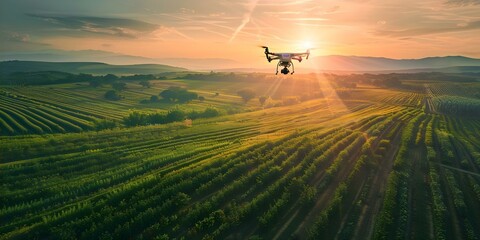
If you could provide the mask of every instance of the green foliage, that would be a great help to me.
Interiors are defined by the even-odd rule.
[[[111,84],[113,89],[117,91],[122,91],[126,89],[126,83],[122,82],[114,82]]]
[[[290,96],[288,97],[284,97],[282,101],[283,103],[283,105],[288,105],[286,106],[291,105],[297,104],[301,101],[297,98],[299,97],[294,96]]]
[[[480,116],[480,100],[478,99],[462,97],[457,96],[443,95],[444,96],[433,97],[432,100],[436,110],[442,113],[449,114],[457,115],[470,116],[476,117]]]
[[[139,83],[142,87],[149,88],[151,87],[151,85],[150,81],[144,80],[145,81],[140,81]]]
[[[122,96],[117,93],[118,92],[114,90],[111,90],[107,91],[104,95],[105,99],[115,101],[122,99]]]
[[[0,78],[0,84],[19,85],[42,85],[62,83],[67,83],[76,82],[83,79],[76,78],[78,77],[73,74],[63,72],[55,71],[41,71],[37,72],[16,72],[11,74],[3,79],[4,78]],[[89,79],[85,79],[85,81]]]
[[[267,100],[268,99],[270,98],[267,96],[260,96],[259,99],[260,104],[263,106]]]
[[[133,110],[126,116],[117,107],[136,108],[139,98],[152,95],[156,89],[142,89],[137,85],[124,92],[127,100],[119,102],[94,101],[105,90],[88,88],[83,84],[75,89],[75,94],[67,94],[59,88],[39,87],[33,89],[45,98],[30,98],[22,94],[21,88],[0,92],[0,131],[5,135],[14,135],[23,132],[30,135],[0,137],[1,169],[0,222],[8,222],[0,227],[1,238],[10,239],[247,239],[299,238],[326,239],[364,238],[374,222],[373,239],[417,238],[423,234],[415,224],[419,220],[432,227],[434,239],[456,238],[456,229],[452,228],[450,217],[457,216],[461,237],[474,237],[478,234],[475,205],[480,199],[480,189],[476,177],[463,171],[473,172],[477,163],[479,141],[474,137],[480,126],[477,119],[448,117],[443,115],[425,113],[415,104],[406,105],[400,92],[383,89],[391,100],[375,102],[375,88],[368,90],[369,101],[344,101],[345,109],[334,109],[329,101],[317,100],[289,107],[222,117],[210,120],[186,121],[182,124],[147,126],[149,125],[220,116],[224,111],[208,106],[217,102],[230,108],[224,98],[233,99],[230,92],[206,103],[196,102],[188,107],[196,111],[174,109],[163,112],[154,112],[143,104],[144,112]],[[454,167],[462,167],[462,171],[438,163],[448,157]],[[63,94],[64,98],[49,98],[47,92]],[[424,95],[406,95],[415,102]],[[80,105],[63,104],[69,97]],[[192,84],[191,81],[177,80],[175,84]],[[169,103],[159,102],[151,106],[162,107]],[[143,127],[119,128],[120,124]],[[418,189],[427,190],[418,196]],[[242,111],[241,106],[230,111]],[[85,98],[76,98],[84,93]]]
[[[159,100],[158,96],[154,95],[153,94],[150,98],[150,102],[158,102]]]
[[[237,92],[238,95],[243,99],[245,103],[254,98],[256,95],[255,91],[251,89],[245,88],[247,89],[242,89]]]
[[[411,160],[409,162],[409,148],[411,148],[415,142],[416,137],[415,130],[419,122],[425,118],[425,114],[420,113],[410,120],[408,122],[403,131],[402,131],[400,148],[394,162],[394,169],[389,175],[383,204],[383,208],[379,215],[375,226],[374,239],[385,239],[400,238],[405,235],[408,213],[408,182],[410,175]]]
[[[191,101],[197,99],[198,97],[197,93],[191,92],[190,92],[186,89],[179,87],[172,86],[167,89],[162,91],[160,94],[161,97],[167,101],[172,102],[186,103]]]
[[[102,81],[98,79],[93,79],[89,81],[89,86],[97,88],[95,87],[98,87],[102,86]]]
[[[94,123],[94,129],[98,131],[101,130],[109,129],[113,129],[117,127],[118,127],[118,125],[117,121],[108,119],[102,119],[100,120],[96,120]]]
[[[192,111],[187,113],[179,109],[174,109],[170,110],[166,113],[143,113],[136,111],[132,112],[127,116],[123,118],[123,122],[126,126],[130,127],[135,126],[142,126],[154,124],[163,124],[182,121],[187,118],[192,120],[200,118],[210,118],[219,116],[220,112],[214,108],[207,108],[202,112]]]

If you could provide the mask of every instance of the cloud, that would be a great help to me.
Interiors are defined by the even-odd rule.
[[[189,40],[194,40],[189,37],[176,29],[177,28],[161,26],[155,30],[152,34],[156,39],[162,40],[165,36],[169,36],[176,35]]]
[[[311,17],[303,17],[301,18],[280,18],[281,20],[294,21],[324,21],[329,20],[325,18]]]
[[[20,42],[27,43],[25,42],[30,42],[30,38],[29,34],[24,34],[16,32],[11,32],[7,34],[7,38],[9,41]]]
[[[449,0],[445,2],[445,5],[456,6],[465,6],[474,5],[478,5],[480,4],[480,0]]]
[[[246,25],[246,24],[250,22],[251,16],[257,5],[259,1],[260,0],[252,0],[248,6],[247,5],[247,10],[244,15],[242,20],[241,24],[237,27],[229,40],[229,42],[232,42],[234,40],[238,33],[242,31],[242,30]]]
[[[71,31],[106,35],[118,37],[132,38],[136,38],[138,34],[147,33],[152,32],[160,26],[157,25],[137,20],[122,18],[108,18],[102,17],[80,16],[60,16],[48,15],[28,14],[29,16],[41,19],[57,27],[57,29]]]
[[[265,0],[260,3],[257,4],[260,6],[275,6],[273,7],[280,6],[295,6],[302,5],[313,2],[313,0],[273,0],[271,1]]]
[[[47,47],[49,46],[49,44],[43,43],[31,38],[30,34],[23,33],[10,31],[0,31],[0,42],[3,44],[0,44],[0,51],[24,50],[29,49],[35,49]]]
[[[184,8],[180,8],[180,13],[185,14],[194,14],[195,12],[195,10],[194,9]]]
[[[424,35],[437,34],[456,32],[476,30],[480,29],[480,21],[476,21],[474,22],[466,23],[449,27],[421,28],[416,28],[401,30],[384,30],[376,31],[376,34],[379,35],[393,37],[407,37]]]

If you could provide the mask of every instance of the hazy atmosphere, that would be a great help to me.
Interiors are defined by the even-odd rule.
[[[296,1],[278,0],[219,1],[215,0],[196,1],[192,0],[168,1],[141,0],[137,1],[89,0],[81,1],[35,0],[3,0],[0,4],[0,33],[2,58],[38,58],[50,54],[75,57],[83,53],[66,51],[97,50],[122,55],[145,57],[145,61],[155,62],[159,59],[178,58],[207,58],[228,59],[232,61],[223,61],[224,67],[265,67],[258,45],[269,45],[273,49],[287,49],[291,51],[303,51],[307,48],[316,48],[315,55],[351,55],[396,58],[420,58],[434,56],[461,55],[471,57],[480,57],[480,51],[475,47],[480,41],[480,0],[435,0],[423,1],[345,0],[341,1],[325,0],[300,0]],[[117,63],[131,63],[140,62],[138,58],[117,58]],[[103,56],[108,53],[96,53]]]
[[[296,0],[62,0],[0,0],[0,240],[46,239],[231,240],[355,239],[376,240],[427,239],[480,240],[480,0]]]

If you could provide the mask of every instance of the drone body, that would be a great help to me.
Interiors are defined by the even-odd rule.
[[[268,61],[270,62],[273,60],[279,60],[279,61],[276,68],[276,74],[278,74],[278,67],[281,66],[284,68],[281,71],[281,73],[286,75],[290,72],[289,68],[292,67],[292,71],[291,74],[295,73],[294,66],[292,60],[296,60],[300,62],[303,60],[302,56],[305,56],[307,60],[310,54],[309,48],[306,52],[302,53],[276,53],[270,52],[267,46],[263,46],[261,47],[265,49],[265,55]]]

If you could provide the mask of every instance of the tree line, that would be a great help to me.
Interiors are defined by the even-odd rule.
[[[132,112],[127,116],[123,118],[123,122],[127,127],[136,126],[143,126],[155,124],[166,124],[168,123],[184,121],[185,119],[189,119],[193,120],[201,118],[209,118],[216,117],[221,115],[220,111],[214,108],[207,108],[203,111],[194,111],[186,112],[179,109],[174,109],[170,110],[166,113],[152,113]]]
[[[162,80],[166,77],[158,77],[152,74],[138,74],[126,76],[118,76],[113,74],[99,75],[95,75],[82,73],[76,74],[58,71],[37,71],[35,72],[16,72],[6,75],[0,75],[0,84],[5,85],[41,85],[58,84],[78,82],[88,82],[92,86],[99,86],[103,84],[109,84],[118,80],[135,80],[139,81],[150,80]]]

